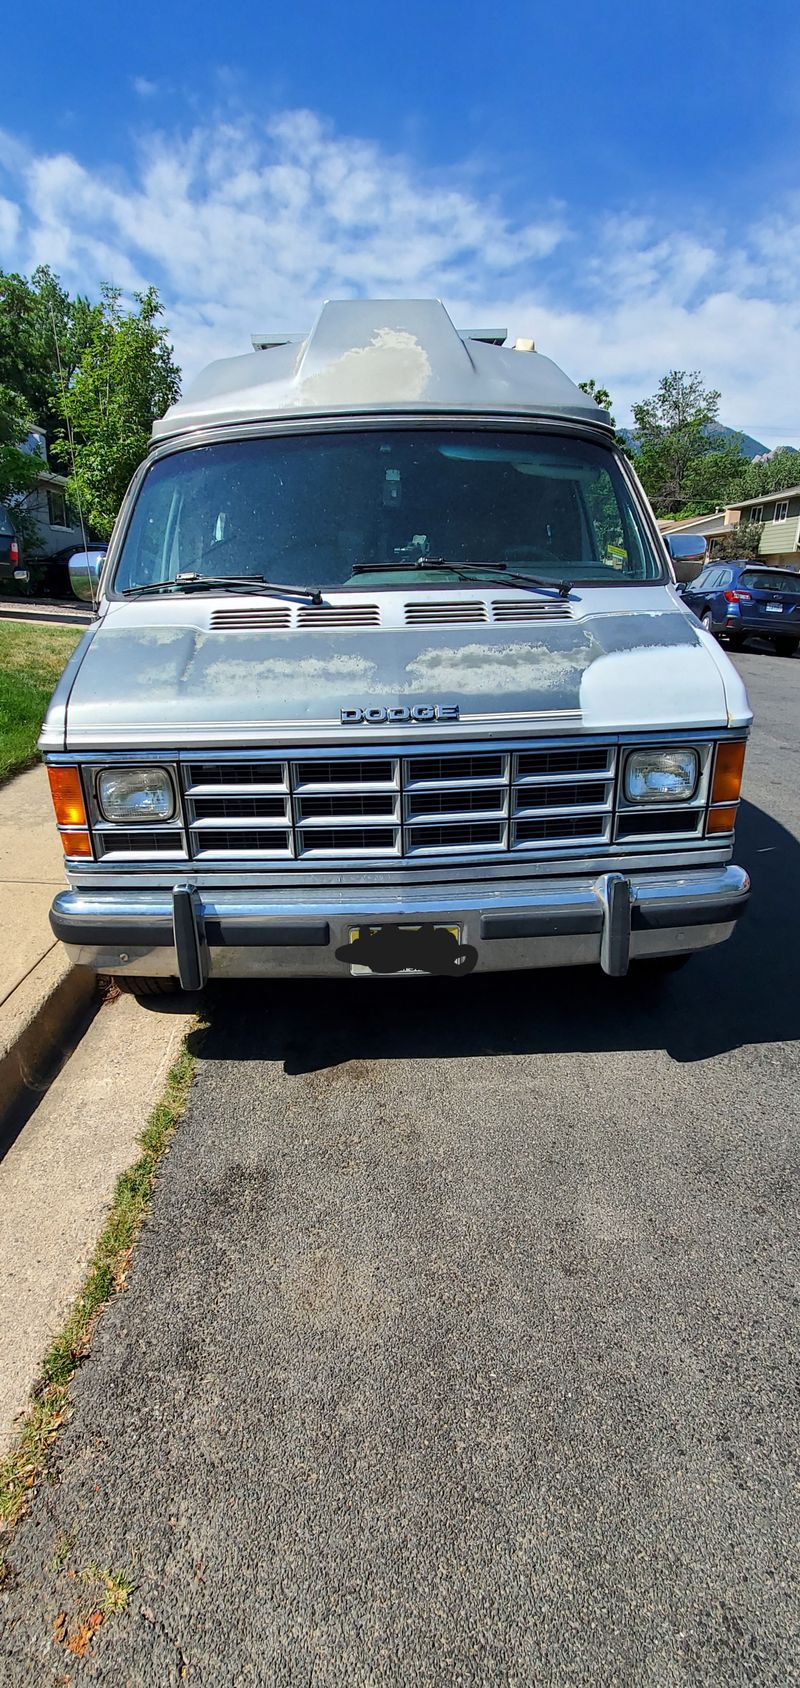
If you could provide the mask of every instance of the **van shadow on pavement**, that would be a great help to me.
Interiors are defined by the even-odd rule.
[[[800,842],[761,809],[742,804],[734,858],[751,872],[753,890],[749,908],[730,941],[694,956],[685,969],[665,977],[646,977],[636,968],[626,980],[608,979],[597,967],[439,979],[231,982],[209,987],[206,997],[211,1023],[201,1045],[204,1060],[281,1059],[288,1074],[311,1072],[358,1060],[452,1058],[508,1053],[569,1053],[663,1049],[677,1062],[700,1061],[745,1045],[800,1039],[798,960],[800,953]]]

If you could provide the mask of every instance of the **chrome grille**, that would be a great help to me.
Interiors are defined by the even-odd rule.
[[[353,755],[307,754],[296,760],[264,757],[190,760],[184,771],[188,835],[192,856],[262,855],[268,859],[399,857],[524,850],[536,847],[609,841],[611,833],[616,753],[612,746],[592,744],[537,749],[415,750],[403,755],[359,749]]]
[[[95,828],[95,853],[98,858],[121,855],[128,857],[168,853],[175,855],[183,855],[183,842],[181,830],[175,828],[154,830],[139,828],[133,829],[113,828],[109,826]]]

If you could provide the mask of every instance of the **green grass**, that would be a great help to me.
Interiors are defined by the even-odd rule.
[[[36,761],[38,736],[49,699],[65,664],[80,639],[83,630],[53,626],[37,626],[20,622],[0,623],[0,784]]]
[[[169,1074],[163,1100],[155,1107],[140,1138],[141,1155],[134,1165],[118,1178],[112,1205],[94,1252],[83,1291],[45,1359],[42,1377],[36,1389],[18,1442],[0,1463],[0,1525],[11,1526],[16,1522],[40,1479],[47,1473],[51,1463],[54,1444],[69,1407],[69,1383],[88,1351],[95,1324],[105,1303],[124,1284],[134,1242],[149,1207],[158,1165],[185,1109],[195,1062],[194,1055],[187,1045]],[[195,1047],[198,1034],[192,1033],[188,1041]],[[109,1585],[108,1599],[116,1598]]]

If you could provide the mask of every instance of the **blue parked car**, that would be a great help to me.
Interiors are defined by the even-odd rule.
[[[708,630],[718,636],[724,636],[732,648],[740,648],[748,636],[758,636],[770,640],[779,655],[792,656],[800,645],[800,573],[763,565],[750,561],[708,563],[696,579],[682,589],[683,600]]]

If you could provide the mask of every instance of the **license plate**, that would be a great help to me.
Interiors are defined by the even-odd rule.
[[[783,613],[783,605],[781,604],[768,603],[764,607],[766,613]]]
[[[381,925],[352,928],[349,933],[350,949],[354,952],[350,967],[351,975],[454,974],[470,970],[471,952],[461,947],[461,927],[457,925],[422,924],[418,925]]]

